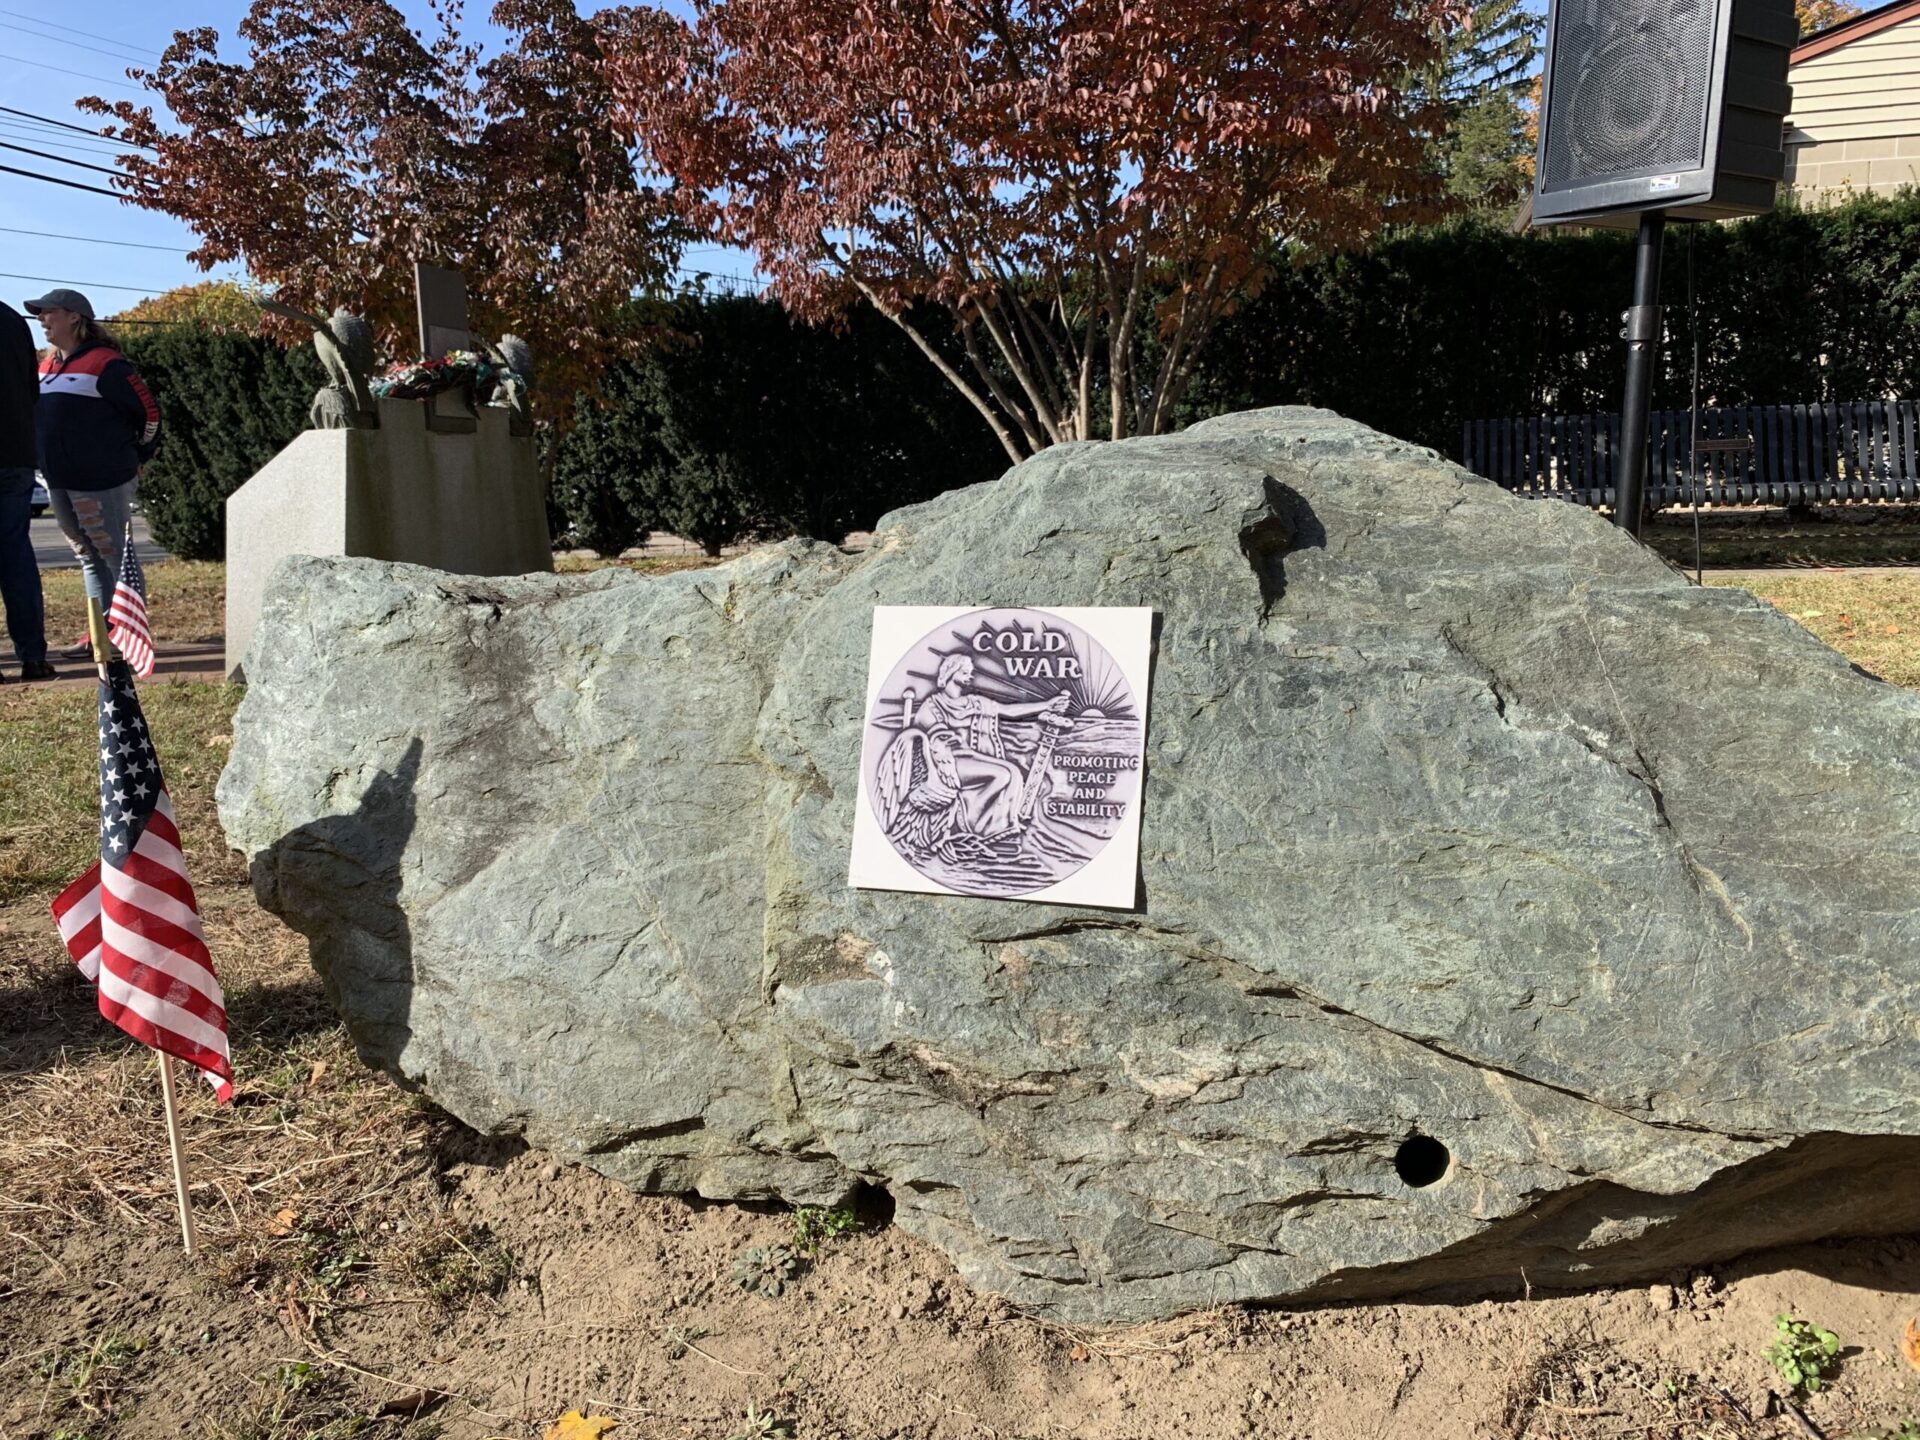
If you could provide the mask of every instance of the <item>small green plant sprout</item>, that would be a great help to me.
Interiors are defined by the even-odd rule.
[[[756,1406],[750,1405],[744,1414],[742,1427],[728,1436],[726,1440],[782,1440],[793,1435],[793,1421],[778,1417],[771,1411],[761,1412]]]
[[[851,1209],[804,1207],[795,1211],[793,1218],[791,1247],[796,1253],[809,1259],[815,1258],[824,1245],[856,1232],[860,1227],[858,1218]]]
[[[1782,1313],[1775,1320],[1776,1337],[1765,1356],[1785,1382],[1793,1389],[1808,1394],[1817,1393],[1836,1366],[1841,1343],[1834,1332]]]
[[[516,1266],[513,1255],[485,1228],[448,1223],[429,1226],[398,1256],[398,1268],[442,1305],[450,1306],[479,1295],[498,1295],[512,1277]]]
[[[733,1263],[731,1277],[734,1284],[743,1289],[776,1299],[800,1270],[800,1259],[790,1247],[782,1245],[752,1247],[741,1254]]]
[[[680,1360],[694,1347],[696,1342],[708,1336],[710,1332],[706,1327],[697,1324],[686,1327],[667,1325],[664,1333],[667,1358],[671,1360]]]
[[[117,1407],[116,1373],[148,1348],[148,1340],[119,1333],[108,1333],[88,1345],[58,1351],[43,1359],[38,1366],[39,1374],[50,1382],[62,1382],[70,1388],[74,1400],[91,1415],[111,1415]]]

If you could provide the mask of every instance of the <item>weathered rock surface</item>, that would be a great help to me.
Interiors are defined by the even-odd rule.
[[[1920,1226],[1920,697],[1874,680],[1744,591],[1700,590],[1590,513],[1527,501],[1325,412],[1279,409],[1213,420],[1172,438],[1053,449],[1000,480],[892,515],[866,555],[791,543],[712,570],[648,580],[622,572],[484,582],[366,561],[289,561],[272,586],[219,799],[229,838],[253,855],[261,900],[301,929],[362,1050],[477,1127],[518,1133],[636,1186],[822,1203],[872,1181],[977,1284],[1076,1320],[1137,1319],[1220,1302],[1611,1280],[1799,1239]],[[1138,910],[1126,914],[845,888],[871,609],[875,604],[1151,605],[1158,613]],[[1395,1161],[1416,1134],[1451,1157],[1438,1183],[1407,1184]]]

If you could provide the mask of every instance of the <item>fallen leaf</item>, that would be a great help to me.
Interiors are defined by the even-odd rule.
[[[1844,612],[1838,615],[1838,623],[1843,626],[1852,626],[1854,622],[1850,614]]]
[[[227,734],[216,734],[208,738],[207,748],[216,748],[231,745],[231,736]]]
[[[587,1416],[576,1410],[568,1411],[544,1433],[543,1440],[597,1440],[615,1428],[619,1422],[607,1416]]]
[[[1069,1354],[1071,1359],[1075,1361],[1087,1361],[1090,1357],[1090,1351],[1083,1345],[1076,1343],[1071,1348]]]
[[[269,1233],[276,1236],[290,1235],[297,1222],[297,1212],[291,1208],[284,1208],[276,1213],[268,1227]]]
[[[1901,1350],[1904,1357],[1913,1368],[1920,1372],[1920,1319],[1909,1319],[1905,1325],[1901,1339]]]
[[[327,1071],[329,1065],[323,1060],[316,1060],[313,1064],[306,1084],[311,1087],[321,1079]]]
[[[1893,624],[1888,624],[1883,627],[1883,633],[1890,636],[1897,635],[1900,633],[1900,626]]]

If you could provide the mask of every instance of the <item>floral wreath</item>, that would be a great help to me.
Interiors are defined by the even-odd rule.
[[[453,350],[443,356],[395,363],[369,382],[372,393],[379,398],[424,399],[458,389],[469,389],[476,404],[490,403],[514,373],[489,356],[469,350]]]

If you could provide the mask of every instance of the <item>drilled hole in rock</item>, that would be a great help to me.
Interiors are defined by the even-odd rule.
[[[1451,1160],[1450,1153],[1446,1146],[1433,1138],[1422,1135],[1414,1135],[1402,1143],[1395,1155],[1394,1166],[1399,1178],[1411,1188],[1424,1188],[1434,1184],[1446,1176]]]

